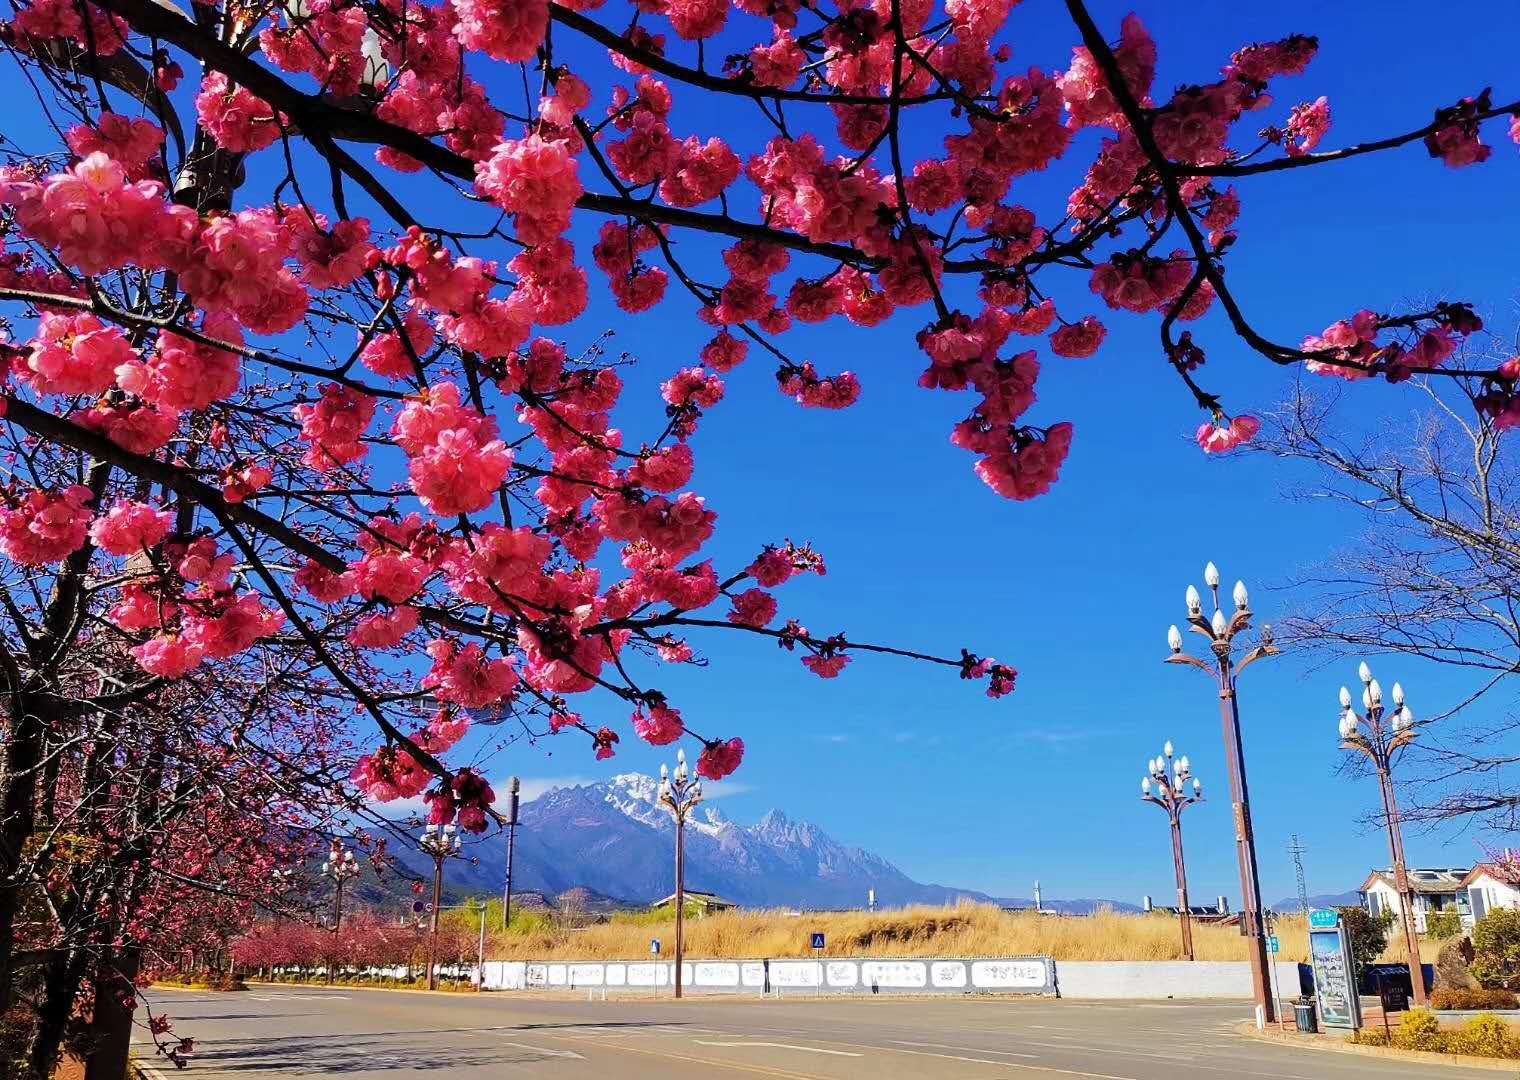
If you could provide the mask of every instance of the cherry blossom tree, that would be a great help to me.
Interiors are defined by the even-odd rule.
[[[658,745],[695,738],[702,775],[719,779],[740,766],[745,743],[660,690],[662,666],[696,663],[708,634],[774,641],[825,680],[872,653],[918,660],[1008,694],[1016,672],[988,656],[885,645],[787,617],[775,590],[826,565],[809,545],[754,537],[754,557],[723,567],[704,554],[721,511],[691,489],[694,434],[725,397],[724,375],[753,354],[774,365],[779,390],[804,408],[848,408],[864,390],[858,373],[821,368],[787,337],[800,324],[878,325],[902,308],[920,312],[921,387],[966,394],[970,410],[949,435],[988,486],[1007,499],[1033,499],[1056,482],[1076,429],[1063,419],[1032,420],[1044,349],[1061,363],[1095,356],[1117,311],[1154,324],[1159,358],[1205,415],[1196,437],[1204,452],[1230,451],[1260,427],[1201,381],[1209,349],[1240,342],[1270,362],[1349,380],[1463,374],[1491,416],[1519,415],[1514,366],[1463,367],[1454,356],[1481,321],[1460,301],[1394,314],[1363,310],[1290,343],[1268,339],[1226,277],[1247,181],[1371,154],[1479,166],[1506,135],[1520,141],[1520,104],[1480,91],[1397,133],[1329,149],[1332,103],[1309,90],[1295,107],[1273,102],[1309,69],[1317,43],[1303,34],[1242,48],[1170,95],[1154,86],[1159,46],[1137,17],[1103,27],[1081,0],[1065,0],[1074,48],[1050,72],[1011,63],[1012,0],[641,0],[604,6],[600,0],[302,0],[177,6],[169,0],[16,0],[2,34],[15,80],[36,92],[0,148],[0,299],[7,320],[0,553],[6,561],[0,675],[7,698],[0,845],[0,1005],[8,1005],[17,909],[52,747],[95,724],[109,761],[118,732],[98,720],[176,686],[236,688],[251,671],[310,695],[288,730],[237,743],[239,760],[278,759],[276,797],[321,818],[341,755],[329,726],[362,745],[340,800],[426,798],[431,821],[487,829],[495,792],[453,752],[474,724],[512,722],[533,735],[580,732],[600,760],[628,733]],[[667,375],[658,401],[625,401],[619,363],[578,323],[592,295],[600,287],[630,316],[656,310],[673,286],[689,295],[712,338]],[[1064,202],[1026,207],[1021,177],[1069,173]],[[1072,274],[1090,287],[1088,310],[1056,311],[1053,282]],[[767,129],[755,146],[739,145],[740,119]],[[627,725],[587,718],[614,703]],[[643,408],[633,433],[611,420]]]

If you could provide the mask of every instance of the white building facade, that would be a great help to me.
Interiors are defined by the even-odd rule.
[[[1469,909],[1473,920],[1481,919],[1487,912],[1498,909],[1520,909],[1520,868],[1497,864],[1479,864],[1467,874],[1462,883],[1467,893]]]
[[[1426,933],[1428,916],[1450,910],[1457,911],[1465,928],[1470,929],[1474,922],[1468,887],[1463,883],[1470,875],[1469,869],[1412,869],[1408,871],[1410,885],[1414,895],[1414,912],[1416,928],[1419,933]],[[1385,910],[1392,912],[1396,919],[1400,917],[1402,906],[1392,870],[1372,872],[1360,890],[1365,908],[1375,917]]]

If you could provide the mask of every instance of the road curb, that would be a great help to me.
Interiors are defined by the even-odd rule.
[[[270,982],[247,980],[247,988],[294,989],[312,989],[336,992],[355,991],[427,995],[453,998],[462,997],[475,997],[491,993],[491,991],[462,990],[452,991],[402,987],[385,987],[358,985],[330,985],[326,983],[304,983]]]
[[[1483,1069],[1514,1074],[1518,1063],[1514,1060],[1428,1052],[1350,1043],[1334,1036],[1322,1035],[1301,1035],[1295,1032],[1258,1031],[1253,1023],[1248,1022],[1238,1026],[1237,1033],[1252,1040],[1305,1049],[1455,1067]]]

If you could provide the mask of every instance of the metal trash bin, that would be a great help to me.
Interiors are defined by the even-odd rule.
[[[1319,1033],[1315,1006],[1311,1003],[1295,1003],[1294,1008],[1297,1032],[1313,1034]]]

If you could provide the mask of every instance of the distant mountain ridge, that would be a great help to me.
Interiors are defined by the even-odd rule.
[[[821,828],[773,809],[751,826],[729,820],[716,805],[701,806],[687,823],[686,880],[688,889],[711,892],[747,907],[862,908],[874,888],[878,907],[953,903],[960,899],[1030,908],[1032,900],[997,898],[978,891],[917,882],[879,854],[838,842]],[[599,783],[554,788],[522,805],[514,861],[514,889],[556,896],[577,887],[642,906],[673,891],[674,824],[657,800],[658,780],[640,773],[623,773]],[[466,846],[468,858],[451,862],[446,870],[450,897],[500,893],[504,879],[506,847],[500,837]],[[1123,911],[1139,910],[1134,905],[1104,900],[1046,900],[1045,908],[1082,914],[1104,905]],[[418,852],[392,844],[391,855],[416,875],[431,876],[431,862]]]

